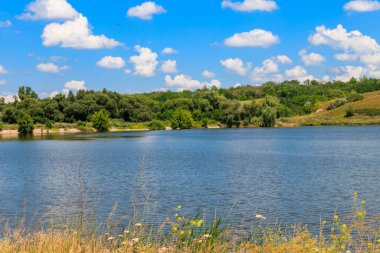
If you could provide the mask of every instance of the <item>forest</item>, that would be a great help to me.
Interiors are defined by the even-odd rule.
[[[364,78],[358,80],[354,78],[347,82],[335,81],[329,82],[309,81],[302,83],[295,81],[287,81],[280,83],[269,82],[259,86],[243,86],[227,88],[205,88],[192,91],[184,91],[178,92],[168,91],[154,92],[139,94],[122,94],[104,89],[102,91],[80,90],[75,93],[71,91],[67,94],[59,94],[51,98],[39,98],[37,93],[27,86],[20,87],[14,102],[5,104],[4,98],[0,98],[0,130],[7,124],[18,124],[20,132],[30,132],[35,124],[43,125],[47,128],[52,128],[57,123],[69,123],[74,124],[79,128],[94,128],[100,131],[106,131],[111,127],[119,127],[128,122],[143,123],[151,129],[156,130],[165,129],[166,126],[170,126],[174,129],[185,129],[196,127],[220,126],[225,127],[274,127],[278,118],[309,114],[317,110],[320,103],[332,100],[331,108],[337,107],[349,102],[357,101],[363,99],[362,93],[380,90],[380,79]]]

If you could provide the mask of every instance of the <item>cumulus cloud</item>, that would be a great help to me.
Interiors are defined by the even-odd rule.
[[[360,66],[341,66],[334,69],[333,68],[333,72],[336,74],[335,79],[336,80],[344,81],[345,82],[349,81],[353,77],[357,79],[364,77],[364,76],[369,77],[376,78],[380,78],[380,68],[376,66],[371,65],[369,66],[364,66],[366,67]]]
[[[4,98],[4,101],[6,104],[16,102],[14,101],[19,100],[17,95],[9,94],[4,95],[0,96],[0,97]]]
[[[162,14],[166,12],[166,11],[162,6],[158,5],[155,2],[149,1],[136,6],[129,9],[126,16],[138,18],[145,20],[151,20],[153,17],[153,15]]]
[[[133,65],[134,63],[134,70],[135,68],[134,74],[137,75],[148,77],[154,76],[157,65],[159,64],[157,60],[158,55],[150,49],[149,48],[141,47],[140,45],[136,45],[138,46],[135,46],[135,50],[139,53],[139,55],[131,56],[129,60]]]
[[[277,9],[279,7],[278,6],[275,1],[271,0],[245,0],[242,2],[234,2],[230,0],[224,0],[222,3],[222,7],[225,8],[231,8],[232,10],[244,12],[263,11],[265,11],[269,12]]]
[[[17,17],[24,20],[70,20],[75,18],[79,16],[79,13],[65,0],[37,0],[27,5],[25,13]]]
[[[12,22],[8,20],[4,21],[0,21],[0,28],[4,28],[12,26]]]
[[[349,2],[344,5],[344,9],[347,11],[360,12],[367,12],[380,10],[380,2],[375,0],[354,0]]]
[[[185,90],[200,89],[204,87],[209,87],[207,88],[214,87],[220,87],[221,85],[220,81],[215,79],[211,80],[211,82],[202,82],[193,79],[189,76],[181,74],[182,75],[177,75],[172,78],[171,76],[167,75],[165,77],[165,81],[167,86],[171,87],[175,87],[179,90]]]
[[[342,25],[338,25],[335,29],[328,29],[324,26],[318,26],[315,33],[308,38],[310,42],[315,45],[325,45],[337,50],[342,50],[345,55],[338,55],[338,58],[343,59],[352,59],[356,58],[360,61],[365,64],[380,65],[380,47],[376,40],[368,36],[361,33],[360,31],[356,30],[348,32]]]
[[[293,80],[297,80],[302,83],[303,82],[307,80],[314,80],[315,78],[311,75],[309,75],[307,71],[301,66],[297,66],[293,68],[285,71],[285,75],[287,78],[288,79]]]
[[[82,15],[80,15],[73,20],[66,21],[62,24],[58,23],[52,23],[47,25],[44,29],[42,36],[44,46],[60,46],[64,48],[85,49],[90,49],[111,48],[122,45],[121,43],[113,39],[108,38],[104,35],[93,35],[92,30],[88,22],[87,18]]]
[[[69,67],[67,66],[59,66],[53,63],[41,63],[36,66],[36,67],[38,71],[49,73],[53,73],[57,74],[69,69]]]
[[[166,47],[168,48],[164,48],[161,52],[161,54],[173,54],[177,53],[177,50],[173,49],[174,48]]]
[[[7,72],[7,71],[1,64],[0,66],[0,75],[8,73]]]
[[[359,58],[355,55],[347,53],[339,53],[341,54],[336,54],[335,53],[334,58],[340,61],[354,61],[358,59]]]
[[[86,84],[85,81],[79,81],[73,80],[71,81],[66,83],[64,86],[65,89],[63,90],[66,94],[67,90],[84,90],[86,89],[85,84]]]
[[[274,35],[272,32],[263,30],[261,29],[255,29],[248,32],[238,33],[234,34],[232,37],[228,38],[224,42],[226,46],[233,47],[258,47],[267,48],[279,42],[279,37]]]
[[[306,66],[317,66],[321,64],[321,63],[325,61],[325,58],[321,55],[317,53],[312,53],[308,54],[306,50],[304,49],[300,51],[299,54],[300,55],[302,60]]]
[[[285,55],[281,55],[267,59],[262,62],[262,66],[254,68],[253,72],[251,74],[251,80],[254,82],[259,84],[262,83],[270,81],[279,82],[283,81],[284,78],[282,74],[279,73],[279,64],[283,65],[292,63],[291,59]]]
[[[96,63],[96,66],[109,69],[120,69],[124,67],[126,63],[125,62],[123,59],[124,58],[118,57],[106,56],[104,57]]]
[[[177,67],[177,62],[174,60],[167,60],[163,62],[161,66],[161,71],[165,73],[176,73],[178,72]]]
[[[205,78],[206,78],[210,79],[215,78],[216,75],[214,75],[216,74],[207,70],[205,70],[202,72],[202,76]]]
[[[241,59],[237,58],[231,58],[223,60],[220,61],[221,65],[225,67],[226,69],[236,73],[242,76],[245,76],[249,70],[251,66],[251,64],[249,63],[245,64]]]
[[[284,55],[280,55],[276,56],[274,60],[275,60],[281,64],[291,64],[292,62],[292,61],[288,56]]]

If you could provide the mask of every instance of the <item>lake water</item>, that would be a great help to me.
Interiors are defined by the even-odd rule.
[[[101,220],[105,220],[115,204],[119,204],[116,213],[120,215],[132,215],[134,203],[139,207],[146,207],[146,215],[151,223],[160,222],[177,204],[192,213],[203,211],[210,217],[216,213],[228,217],[228,222],[235,224],[250,224],[254,219],[255,214],[263,214],[270,223],[279,219],[284,225],[298,222],[314,225],[319,224],[321,215],[324,219],[331,218],[334,212],[347,213],[351,211],[354,192],[358,192],[368,203],[369,213],[380,214],[380,126],[369,127],[319,127],[263,129],[232,129],[118,133],[35,137],[30,139],[0,140],[0,215],[9,221],[23,213],[30,219],[41,219],[43,214],[71,214],[82,200],[81,191],[90,200]]]

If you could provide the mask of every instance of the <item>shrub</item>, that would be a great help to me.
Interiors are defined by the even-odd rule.
[[[343,98],[339,99],[335,101],[328,106],[327,110],[332,110],[342,106],[348,103],[348,100],[346,98]]]
[[[346,109],[346,113],[345,117],[353,117],[354,115],[354,109],[350,106]]]
[[[364,108],[360,109],[357,109],[356,108],[355,113],[362,114],[368,116],[379,116],[380,114],[380,109],[378,108]]]
[[[359,101],[364,99],[364,96],[358,93],[354,92],[352,93],[350,93],[347,97],[348,102],[354,102]]]
[[[276,124],[276,117],[277,113],[275,109],[271,108],[267,108],[263,110],[262,117],[262,126],[265,127],[274,127]]]
[[[27,113],[22,113],[18,120],[18,132],[21,134],[32,134],[34,129],[34,126],[33,121],[30,115],[26,114]]]
[[[149,129],[152,130],[165,130],[165,125],[162,121],[158,120],[155,120],[151,121],[148,125]]]
[[[2,121],[0,121],[0,131],[3,131],[4,127],[4,125]]]
[[[193,124],[193,119],[190,112],[185,110],[177,110],[175,111],[174,111],[171,122],[171,125],[173,129],[188,129],[192,128]]]
[[[110,123],[110,119],[108,114],[109,113],[104,110],[101,110],[92,115],[91,119],[92,123],[92,125],[96,130],[100,132],[104,132],[109,130]]]
[[[255,127],[259,127],[263,125],[262,120],[262,118],[258,117],[254,116],[256,117],[252,117],[250,120],[250,124]]]
[[[51,121],[50,120],[46,120],[45,123],[45,127],[48,129],[52,129],[53,127],[53,125]]]
[[[204,128],[208,128],[209,123],[209,119],[208,118],[204,118],[203,120],[202,118],[202,127]]]

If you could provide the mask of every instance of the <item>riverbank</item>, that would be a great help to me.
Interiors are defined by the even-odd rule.
[[[119,221],[111,213],[106,225],[94,224],[93,220],[86,219],[85,210],[82,210],[75,221],[71,221],[66,224],[58,224],[54,222],[47,229],[31,230],[23,226],[22,221],[17,229],[12,229],[7,226],[1,231],[0,246],[0,253],[22,253],[43,252],[66,253],[125,253],[129,252],[138,253],[173,253],[178,252],[185,253],[189,252],[206,253],[214,252],[291,253],[327,252],[336,253],[340,252],[375,253],[380,252],[380,240],[379,233],[380,217],[367,217],[364,200],[359,201],[355,192],[353,212],[349,217],[341,217],[336,214],[328,221],[320,221],[320,231],[317,235],[309,231],[306,226],[297,225],[291,226],[269,225],[264,215],[256,214],[254,225],[249,229],[227,226],[220,217],[208,223],[201,214],[191,217],[180,206],[176,207],[160,226],[152,226],[139,221],[135,218],[129,221],[128,225],[121,227]],[[55,230],[57,226],[62,228]]]

